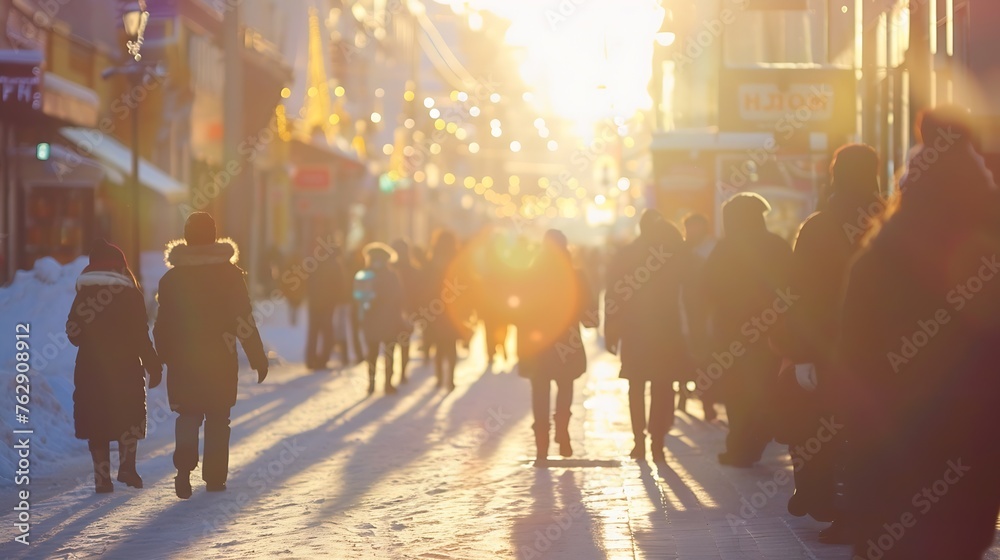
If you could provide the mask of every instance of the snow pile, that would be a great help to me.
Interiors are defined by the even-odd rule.
[[[75,295],[75,280],[89,260],[81,258],[64,267],[49,257],[37,261],[33,271],[19,271],[11,285],[0,290],[0,388],[6,396],[6,405],[0,417],[0,433],[7,450],[13,445],[13,429],[32,429],[32,473],[55,464],[67,453],[86,453],[86,444],[74,438],[72,413],[73,371],[77,349],[70,344],[65,334],[65,323]],[[28,424],[17,423],[14,413],[16,377],[15,368],[15,329],[18,324],[29,325],[30,384]],[[0,457],[0,481],[10,482],[14,472],[15,453],[2,453]]]

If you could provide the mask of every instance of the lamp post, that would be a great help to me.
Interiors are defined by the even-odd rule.
[[[138,104],[133,108],[131,132],[132,138],[131,170],[133,214],[132,218],[133,242],[134,251],[132,267],[137,279],[141,281],[140,201],[139,162],[139,148],[138,137],[139,131]],[[129,39],[126,44],[129,53],[134,59],[129,72],[132,84],[139,83],[140,68],[139,64],[141,57],[140,51],[144,38],[144,33],[149,16],[145,0],[127,4],[124,8],[122,17],[125,31]]]

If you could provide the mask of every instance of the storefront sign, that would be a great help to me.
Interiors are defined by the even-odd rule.
[[[28,116],[35,113],[41,112],[43,106],[42,83],[42,53],[35,51],[0,51],[0,115],[6,118],[24,116]]]
[[[821,132],[833,135],[846,135],[854,133],[856,128],[857,96],[854,71],[849,69],[813,68],[728,68],[721,74],[719,115],[721,130],[737,132],[770,132],[776,136],[776,141],[787,141],[795,135],[810,132]]]
[[[292,179],[292,183],[296,191],[328,191],[333,189],[333,171],[330,166],[320,165],[312,165],[310,166],[301,166],[295,169]]]

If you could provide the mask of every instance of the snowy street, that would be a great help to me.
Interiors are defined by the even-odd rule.
[[[139,444],[139,469],[147,488],[135,491],[117,482],[114,494],[96,496],[87,452],[66,457],[59,470],[33,481],[31,544],[26,547],[7,538],[0,551],[4,558],[248,558],[252,557],[407,558],[849,558],[847,548],[819,545],[815,534],[824,525],[788,516],[784,507],[792,488],[790,478],[774,475],[791,471],[787,453],[771,443],[764,463],[748,471],[719,466],[715,459],[725,435],[724,425],[703,423],[699,401],[687,405],[693,415],[679,413],[667,443],[669,470],[627,459],[631,446],[625,382],[617,379],[617,358],[598,351],[594,333],[588,332],[589,373],[577,382],[571,427],[575,456],[538,470],[530,465],[533,454],[528,383],[502,362],[487,370],[480,335],[473,341],[472,356],[460,362],[454,393],[435,390],[432,372],[417,359],[410,380],[396,396],[368,395],[365,367],[310,373],[298,363],[274,368],[262,386],[250,370],[242,372],[240,401],[234,409],[229,488],[225,494],[206,494],[199,471],[193,472],[194,496],[185,502],[173,496],[173,414],[168,412],[162,387],[149,392],[149,437]],[[293,357],[296,329],[282,326],[263,330]],[[8,513],[2,523],[11,528],[13,517]]]

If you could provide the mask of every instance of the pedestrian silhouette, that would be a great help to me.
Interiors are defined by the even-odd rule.
[[[191,496],[190,472],[198,465],[199,430],[203,421],[205,425],[204,459],[202,474],[208,492],[225,491],[228,471],[231,408],[236,404],[239,366],[236,344],[241,344],[261,383],[268,373],[268,362],[253,314],[244,273],[236,264],[239,249],[230,239],[217,239],[215,222],[208,213],[194,212],[185,222],[184,239],[171,242],[164,253],[169,268],[160,281],[158,294],[159,310],[153,331],[156,343],[167,369],[167,385],[170,408],[178,413],[175,430],[176,444],[173,460],[176,468],[175,490],[178,497],[185,499]]]
[[[149,389],[155,388],[161,382],[162,365],[150,339],[144,299],[122,251],[104,240],[97,240],[90,254],[90,262],[75,282],[77,292],[66,323],[66,331],[69,341],[79,348],[74,375],[74,415],[76,438],[87,440],[93,461],[96,493],[113,492],[110,474],[110,441],[118,441],[119,465],[117,480],[135,488],[143,488],[143,482],[136,469],[137,441],[146,435],[146,401],[144,371],[149,374]]]
[[[768,344],[769,328],[775,324],[779,313],[788,311],[796,296],[790,293],[789,272],[792,255],[791,247],[783,238],[767,230],[764,215],[771,209],[763,198],[753,193],[741,193],[730,198],[723,207],[724,234],[705,263],[703,279],[711,326],[713,355],[712,362],[703,370],[709,378],[701,385],[713,385],[721,380],[729,425],[725,451],[717,457],[721,464],[747,468],[759,460],[764,449],[773,436],[773,397],[781,361]]]

